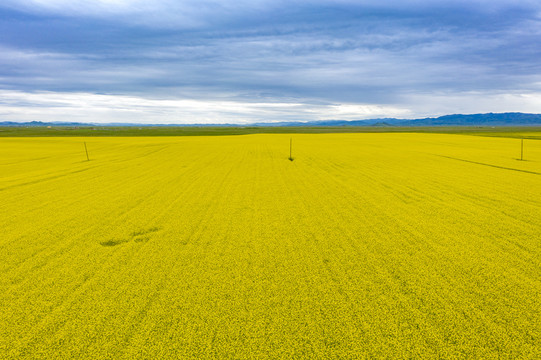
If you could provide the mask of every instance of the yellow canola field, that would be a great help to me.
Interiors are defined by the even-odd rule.
[[[541,140],[525,140],[524,161],[520,161],[520,139],[434,134],[382,134],[315,134],[190,137],[78,138],[0,138],[0,359],[24,359],[311,358],[443,358],[541,358]],[[293,140],[293,161],[288,161],[290,136]],[[87,142],[90,161],[86,161],[83,142]]]

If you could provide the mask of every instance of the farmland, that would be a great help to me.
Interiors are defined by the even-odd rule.
[[[254,134],[237,136],[133,137],[0,137],[0,359],[270,358],[541,358],[541,142],[534,131],[528,133],[521,162],[519,132],[512,135],[417,133]],[[290,137],[293,141],[293,161],[288,161]],[[87,144],[90,161],[86,161],[83,141]]]

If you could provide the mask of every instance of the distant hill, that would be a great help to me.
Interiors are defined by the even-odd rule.
[[[299,122],[275,122],[255,123],[246,125],[234,124],[151,124],[129,123],[109,123],[105,124],[70,122],[43,122],[39,121],[25,122],[0,122],[0,126],[34,126],[38,127],[49,126],[137,126],[160,126],[164,127],[169,126],[229,127],[302,127],[355,126],[379,126],[377,127],[408,126],[541,126],[541,114],[532,114],[516,112],[510,113],[496,113],[474,114],[467,115],[459,114],[447,115],[433,118],[411,119],[382,118],[380,119],[358,120],[349,121],[345,120],[334,120]]]
[[[511,113],[489,113],[485,114],[462,115],[460,114],[452,115],[448,115],[435,118],[431,118],[411,120],[406,123],[401,123],[401,125],[416,126],[505,126],[536,125],[541,125],[541,114]]]
[[[541,114],[513,113],[487,113],[485,114],[477,114],[465,115],[459,114],[449,115],[433,118],[411,119],[413,120],[391,118],[345,121],[347,120],[333,120],[308,122],[268,123],[253,124],[257,126],[382,126],[380,127],[389,126],[534,126],[541,125]]]

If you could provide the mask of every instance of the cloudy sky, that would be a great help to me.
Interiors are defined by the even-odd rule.
[[[54,121],[174,123],[237,123],[342,119],[348,120],[389,117],[412,118],[458,113],[503,112],[512,111],[541,113],[541,1],[463,0],[356,0],[283,1],[279,0],[1,0],[0,5],[0,121]]]

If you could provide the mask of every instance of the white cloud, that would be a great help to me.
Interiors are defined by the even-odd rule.
[[[0,119],[4,121],[70,121],[99,123],[116,122],[148,123],[238,123],[291,121],[296,120],[305,121],[339,119],[349,120],[388,116],[404,116],[410,114],[407,109],[396,107],[365,104],[311,104],[307,102],[248,102],[236,101],[181,99],[177,100],[163,99],[152,99],[134,96],[82,93],[28,92],[5,90],[0,90]]]
[[[179,99],[160,99],[121,95],[82,93],[30,92],[7,90],[0,90],[0,121],[54,121],[104,123],[114,122],[135,123],[192,124],[228,123],[245,124],[260,122],[333,120],[337,119],[350,120],[382,118],[386,117],[407,118],[422,118],[457,113],[467,114],[493,112],[520,112],[541,113],[541,93],[484,93],[480,92],[412,94],[404,96],[400,104],[388,105],[375,104],[333,103],[324,104],[307,101],[286,102],[269,100],[257,102],[225,100]]]
[[[371,119],[384,117],[415,118],[429,117],[455,113],[520,112],[541,113],[541,93],[485,93],[477,92],[412,94],[403,97],[401,104],[390,105],[368,104],[332,104],[312,103],[308,101],[286,102],[275,101],[255,102],[226,100],[170,99],[154,99],[135,96],[85,93],[27,92],[7,90],[0,90],[0,121],[53,121],[105,123],[111,122],[181,124],[199,123],[203,124],[222,123],[248,124],[254,122],[305,121],[340,119],[345,120]]]
[[[512,112],[541,113],[541,92],[536,92],[524,93],[518,92],[514,93],[500,92],[473,92],[449,93],[440,92],[420,94],[413,94],[404,96],[402,103],[407,104],[410,108],[415,109],[414,113],[416,118],[445,115],[450,114],[465,114],[497,112]]]

